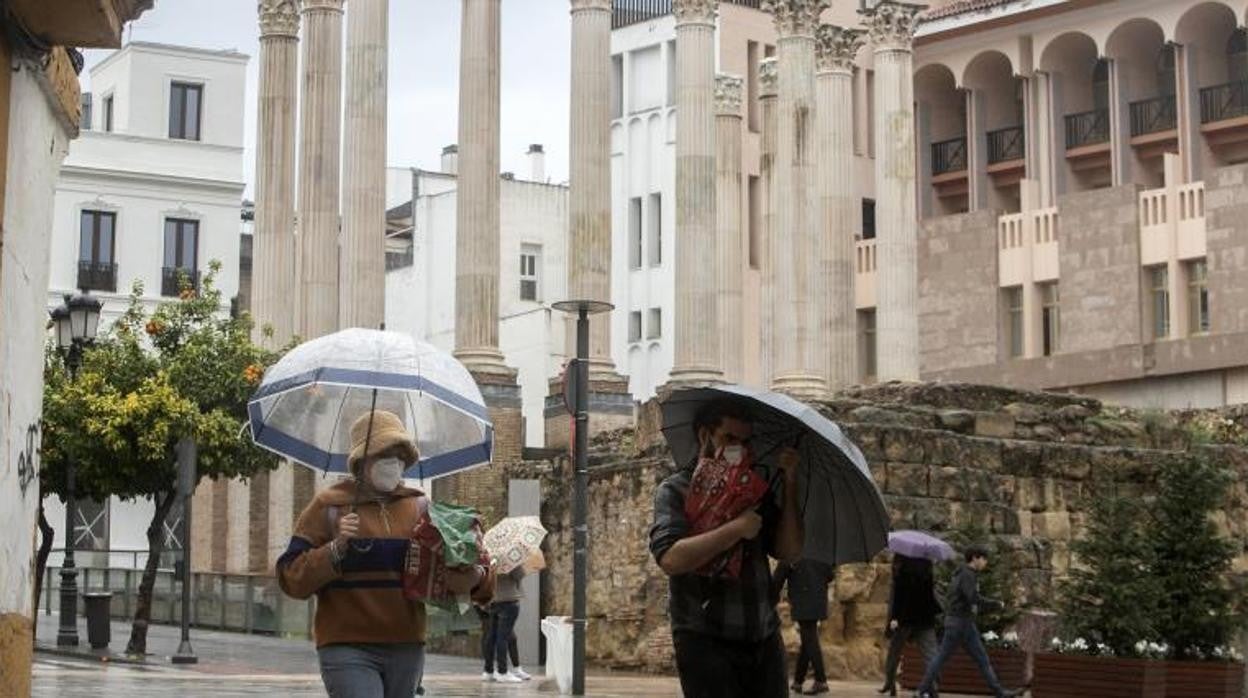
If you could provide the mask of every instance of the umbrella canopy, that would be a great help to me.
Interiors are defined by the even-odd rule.
[[[518,516],[504,519],[486,533],[484,539],[485,546],[492,558],[498,562],[497,571],[503,575],[521,566],[525,566],[530,572],[545,566],[545,561],[540,548],[541,544],[547,533],[537,516]]]
[[[925,532],[913,530],[902,530],[889,533],[888,538],[888,548],[895,553],[908,557],[926,559],[937,562],[953,559],[957,556],[954,548],[949,544],[941,539]]]
[[[317,470],[345,474],[351,446],[350,424],[376,408],[398,415],[416,442],[421,458],[405,474],[410,477],[440,477],[490,462],[493,431],[481,393],[467,370],[451,355],[402,333],[355,328],[345,330],[300,344],[270,368],[248,405],[251,434],[257,445]]]
[[[663,432],[678,465],[690,467],[697,461],[698,444],[693,425],[699,409],[713,401],[729,399],[740,404],[754,427],[750,445],[757,466],[767,471],[773,484],[778,477],[777,456],[783,446],[794,446],[800,453],[798,500],[804,522],[805,540],[803,556],[835,565],[869,561],[886,546],[890,523],[883,499],[872,478],[864,457],[838,426],[807,405],[781,394],[735,385],[722,385],[675,391],[662,403]]]

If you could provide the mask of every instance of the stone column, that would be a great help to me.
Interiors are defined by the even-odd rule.
[[[814,346],[816,355],[825,367],[829,390],[834,391],[856,383],[857,374],[857,320],[855,298],[855,237],[859,212],[854,180],[853,120],[853,68],[856,55],[863,42],[862,31],[823,24],[817,31],[817,63],[816,86],[819,123],[818,154],[819,195],[821,203],[821,220],[816,228],[821,268],[815,279],[815,302],[818,333]]]
[[[347,88],[343,182],[342,251],[340,267],[339,323],[341,328],[355,327],[378,328],[385,320],[385,191],[388,30],[389,0],[351,0],[348,10],[346,62]]]
[[[770,386],[774,373],[774,315],[773,311],[774,285],[774,273],[771,255],[771,241],[773,226],[772,192],[774,185],[774,166],[778,128],[776,123],[777,87],[778,73],[776,59],[772,57],[761,60],[759,66],[759,93],[761,128],[760,163],[760,196],[764,210],[761,219],[762,239],[758,241],[761,288],[760,308],[761,320],[760,325],[761,337],[759,341],[760,359],[760,385]]]
[[[458,142],[458,170],[456,223],[455,354],[472,372],[499,375],[514,373],[505,365],[499,342],[500,178],[499,166],[500,70],[500,0],[462,0]]]
[[[715,93],[716,129],[716,204],[718,255],[719,307],[721,322],[720,340],[724,378],[737,384],[743,380],[744,362],[744,345],[742,308],[745,267],[742,227],[742,122],[741,107],[743,79],[737,76],[721,74],[716,77]]]
[[[291,299],[299,294],[296,283],[297,245],[295,226],[295,162],[297,130],[299,15],[296,0],[262,0],[259,4],[260,45],[256,163],[256,195],[251,313],[255,322],[254,339],[273,348],[283,346],[295,333],[296,315],[291,312]],[[264,569],[287,547],[293,524],[293,463],[283,463],[277,470],[255,476],[271,494],[265,516],[249,522],[252,536],[264,540],[267,561],[252,561],[252,570]],[[197,489],[192,526],[199,571],[208,571],[211,549],[199,541],[211,541],[215,535],[228,535],[223,531],[212,531],[210,482],[202,482]],[[272,329],[271,340],[264,336],[265,326]]]
[[[714,83],[715,79],[715,20],[717,4],[715,0],[673,0],[672,7],[676,22],[677,74],[676,179],[675,355],[670,384],[674,387],[719,382],[723,380],[720,351],[720,327],[718,307],[717,248],[716,236]]]
[[[822,396],[826,391],[825,366],[815,366],[815,316],[819,305],[813,302],[813,277],[816,271],[815,238],[818,200],[814,186],[815,92],[815,30],[827,0],[767,0],[764,6],[773,16],[777,33],[778,93],[776,120],[779,125],[772,192],[773,224],[770,242],[775,284],[772,308],[775,360],[771,388],[808,399]]]
[[[340,229],[339,204],[343,0],[300,0],[304,24],[304,39],[302,47],[303,84],[301,96],[299,170],[299,260],[301,317],[297,331],[304,339],[312,339],[338,330],[339,233]]]
[[[875,176],[878,268],[877,285],[877,373],[879,381],[919,379],[918,330],[916,179],[913,102],[912,41],[921,6],[882,0],[876,8],[866,13],[866,22],[874,52],[875,86],[874,90],[876,149]]]

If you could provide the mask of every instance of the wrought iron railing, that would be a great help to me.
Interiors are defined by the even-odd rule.
[[[987,132],[988,163],[993,164],[1015,160],[1022,160],[1025,156],[1025,141],[1024,128],[1020,126],[1014,126]]]
[[[1207,87],[1200,90],[1201,116],[1201,123],[1210,123],[1244,116],[1248,116],[1248,80],[1243,80]]]
[[[1164,95],[1157,97],[1133,102],[1129,104],[1131,132],[1132,137],[1168,131],[1177,128],[1177,120],[1176,101],[1174,95]]]
[[[932,175],[936,175],[967,170],[967,158],[966,137],[956,138],[931,144]]]
[[[1107,143],[1110,137],[1109,124],[1109,113],[1107,108],[1066,115],[1065,120],[1067,150],[1094,144]]]
[[[81,289],[112,292],[116,292],[117,265],[113,263],[104,263],[80,260],[78,265],[77,288]]]
[[[182,290],[182,280],[184,277],[192,290],[199,290],[199,272],[196,270],[177,267],[163,267],[162,272],[161,295],[167,297],[179,296]]]
[[[672,0],[613,0],[612,9],[612,30],[659,18],[671,13],[672,9]],[[762,9],[762,0],[720,0],[725,4],[731,4],[756,9]]]

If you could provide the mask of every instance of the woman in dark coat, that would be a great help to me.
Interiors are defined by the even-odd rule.
[[[903,646],[911,637],[917,641],[926,663],[930,663],[937,652],[935,625],[936,618],[942,609],[936,598],[932,562],[926,559],[912,558],[895,553],[892,570],[893,576],[889,607],[889,620],[886,634],[892,634],[885,666],[885,683],[878,693],[896,696],[896,674]]]
[[[778,599],[780,589],[787,580],[791,619],[799,625],[801,644],[791,688],[794,692],[815,695],[829,692],[818,631],[818,623],[828,617],[828,586],[835,576],[835,570],[832,566],[813,560],[803,559],[792,565],[782,563],[777,567],[773,580],[773,598]],[[807,669],[813,669],[814,682],[809,689],[803,690]]]

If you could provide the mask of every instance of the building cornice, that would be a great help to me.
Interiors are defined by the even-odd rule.
[[[240,196],[247,186],[243,180],[218,179],[173,175],[166,173],[106,168],[78,165],[63,165],[60,172],[62,178],[77,177],[89,182],[104,179],[129,182],[146,183],[167,187],[178,186],[235,193]]]

